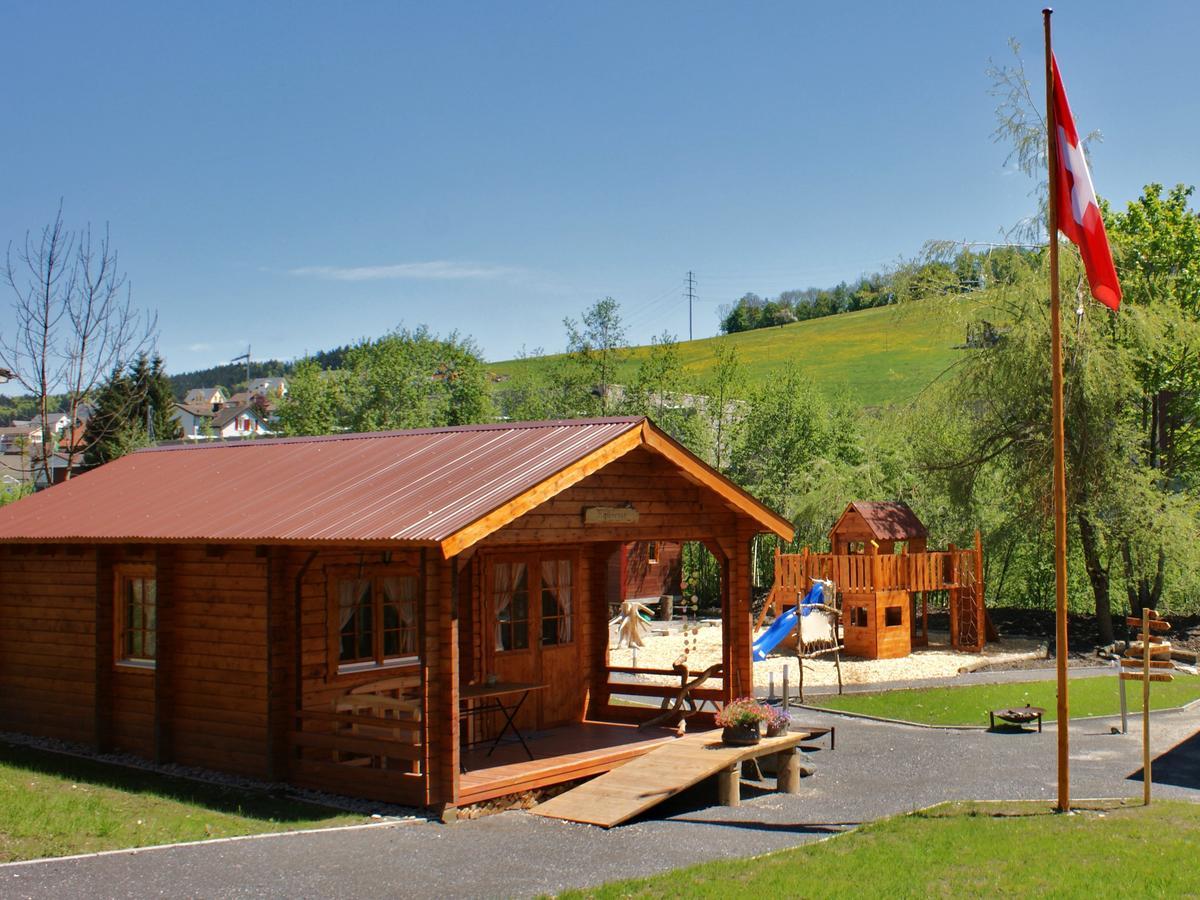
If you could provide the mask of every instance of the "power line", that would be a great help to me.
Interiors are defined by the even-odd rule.
[[[689,341],[693,340],[693,306],[695,299],[695,285],[694,272],[689,270],[687,274],[686,287],[686,295],[688,303]]]

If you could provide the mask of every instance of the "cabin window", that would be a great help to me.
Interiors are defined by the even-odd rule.
[[[114,631],[116,638],[116,661],[123,664],[145,666],[154,666],[156,657],[157,601],[156,581],[151,570],[144,567],[129,567],[117,569],[114,602]]]
[[[648,542],[647,559],[649,564],[654,565],[658,563],[658,547],[657,542]]]
[[[543,560],[541,564],[541,642],[543,646],[565,644],[572,642],[573,617],[572,612],[573,588],[571,559]]]
[[[342,578],[337,583],[338,659],[339,670],[353,671],[359,668],[415,662],[417,657],[417,578],[412,575],[375,575],[358,578]]]
[[[903,625],[903,612],[901,607],[897,606],[885,607],[885,627],[897,627]]]
[[[868,616],[866,607],[860,606],[855,606],[850,608],[850,622],[851,626],[864,628],[868,627]]]
[[[495,611],[495,646],[498,651],[521,650],[529,648],[529,601],[528,568],[524,562],[497,562],[493,568],[493,607]]]

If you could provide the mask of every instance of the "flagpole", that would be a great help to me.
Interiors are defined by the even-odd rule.
[[[1059,276],[1058,207],[1058,137],[1055,113],[1051,34],[1052,8],[1044,8],[1044,16],[1049,190],[1048,211],[1052,360],[1053,469],[1055,532],[1057,721],[1057,751],[1058,811],[1070,811],[1069,758],[1069,714],[1067,664],[1068,660],[1066,551],[1067,547],[1064,404]]]

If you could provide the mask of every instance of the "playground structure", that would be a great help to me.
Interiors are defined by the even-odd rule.
[[[904,503],[868,503],[859,501],[849,504],[830,532],[831,553],[813,553],[806,547],[798,554],[775,553],[775,581],[755,627],[760,629],[769,611],[778,619],[802,601],[814,580],[833,581],[841,598],[843,641],[846,654],[869,659],[898,658],[910,655],[913,646],[928,645],[928,595],[933,592],[947,593],[952,648],[979,653],[988,639],[995,639],[985,613],[981,537],[976,531],[973,549],[961,549],[951,544],[946,551],[926,550],[927,530]],[[919,629],[915,613],[918,597],[920,601]]]

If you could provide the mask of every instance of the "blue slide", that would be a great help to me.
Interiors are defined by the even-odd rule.
[[[752,657],[754,661],[764,661],[769,653],[795,629],[798,608],[805,616],[811,611],[803,607],[822,604],[824,600],[824,592],[822,583],[816,582],[797,607],[793,607],[775,620],[754,642],[752,648]]]

